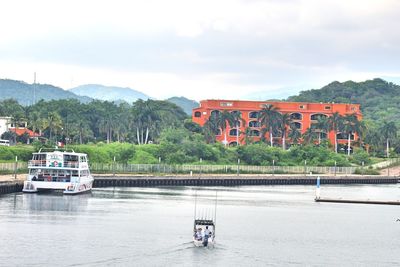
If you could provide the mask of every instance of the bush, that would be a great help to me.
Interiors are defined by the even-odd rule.
[[[129,160],[128,163],[133,164],[154,164],[158,163],[158,159],[148,152],[141,150],[137,150],[134,156],[134,158]]]
[[[354,174],[365,175],[379,175],[380,173],[380,172],[374,169],[364,168],[356,168],[355,172],[354,173]]]
[[[18,145],[16,146],[8,146],[10,147],[4,146],[0,146],[0,160],[5,161],[14,161],[16,156],[17,156],[19,161],[27,161],[31,159],[32,157],[32,153],[34,152],[34,148],[33,146],[25,145]]]
[[[356,148],[352,156],[350,157],[350,161],[355,164],[360,165],[361,165],[363,161],[365,165],[367,165],[371,164],[371,160],[367,152],[362,149],[358,148]]]

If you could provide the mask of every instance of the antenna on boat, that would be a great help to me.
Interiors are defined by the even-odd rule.
[[[194,222],[196,220],[197,206],[197,188],[195,191],[195,202],[194,217]]]
[[[214,217],[214,236],[215,234],[216,223],[217,213],[217,195],[218,191],[216,191],[215,198],[215,202]]]

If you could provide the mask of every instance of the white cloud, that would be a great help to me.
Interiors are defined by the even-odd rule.
[[[239,98],[252,91],[308,84],[312,86],[336,80],[363,79],[381,76],[393,76],[397,71],[400,58],[400,37],[398,33],[400,2],[395,0],[325,0],[271,0],[267,1],[247,0],[205,0],[201,1],[179,0],[162,1],[158,0],[138,1],[121,0],[109,1],[81,1],[21,0],[3,2],[0,20],[0,78],[11,78],[32,81],[33,72],[38,71],[39,81],[58,85],[65,88],[85,83],[104,83],[110,85],[129,86],[157,98],[161,98],[173,95],[184,95],[195,99],[210,98]]]

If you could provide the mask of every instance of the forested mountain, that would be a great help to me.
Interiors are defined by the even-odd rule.
[[[81,96],[85,96],[100,100],[107,101],[118,101],[123,100],[131,104],[139,99],[146,100],[150,98],[145,94],[135,90],[127,87],[125,88],[113,86],[107,86],[96,84],[86,84],[88,85],[83,85],[70,89],[69,91]]]
[[[13,99],[17,100],[20,104],[25,105],[31,105],[34,101],[37,102],[42,99],[46,101],[52,100],[65,99],[76,99],[80,101],[86,103],[92,100],[88,97],[82,97],[75,94],[71,92],[66,91],[61,88],[52,85],[44,84],[30,84],[20,81],[13,80],[7,79],[0,79],[0,100],[9,99]]]
[[[377,78],[378,79],[368,80],[364,82],[359,82],[347,81],[342,83],[335,81],[319,89],[308,90],[300,92],[299,95],[289,97],[287,101],[316,102],[356,103],[361,104],[361,108],[365,119],[371,120],[374,123],[380,124],[384,121],[394,121],[398,125],[400,125],[400,118],[398,115],[400,112],[400,86],[385,81],[381,79]]]
[[[186,114],[191,115],[193,109],[199,107],[199,103],[193,100],[188,99],[184,97],[172,97],[168,99],[165,100],[167,101],[175,104],[180,107],[184,110]]]

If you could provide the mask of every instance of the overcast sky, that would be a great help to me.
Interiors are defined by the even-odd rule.
[[[241,0],[193,0],[100,1],[75,0],[61,1],[47,0],[24,1],[2,1],[0,12],[0,77],[33,82],[33,72],[37,72],[38,82],[52,84],[65,88],[91,83],[130,87],[159,99],[174,96],[185,96],[192,99],[221,98],[231,99],[250,98],[284,98],[302,89],[318,88],[332,81],[354,80],[359,81],[376,77],[399,77],[400,47],[400,1],[396,0]]]

